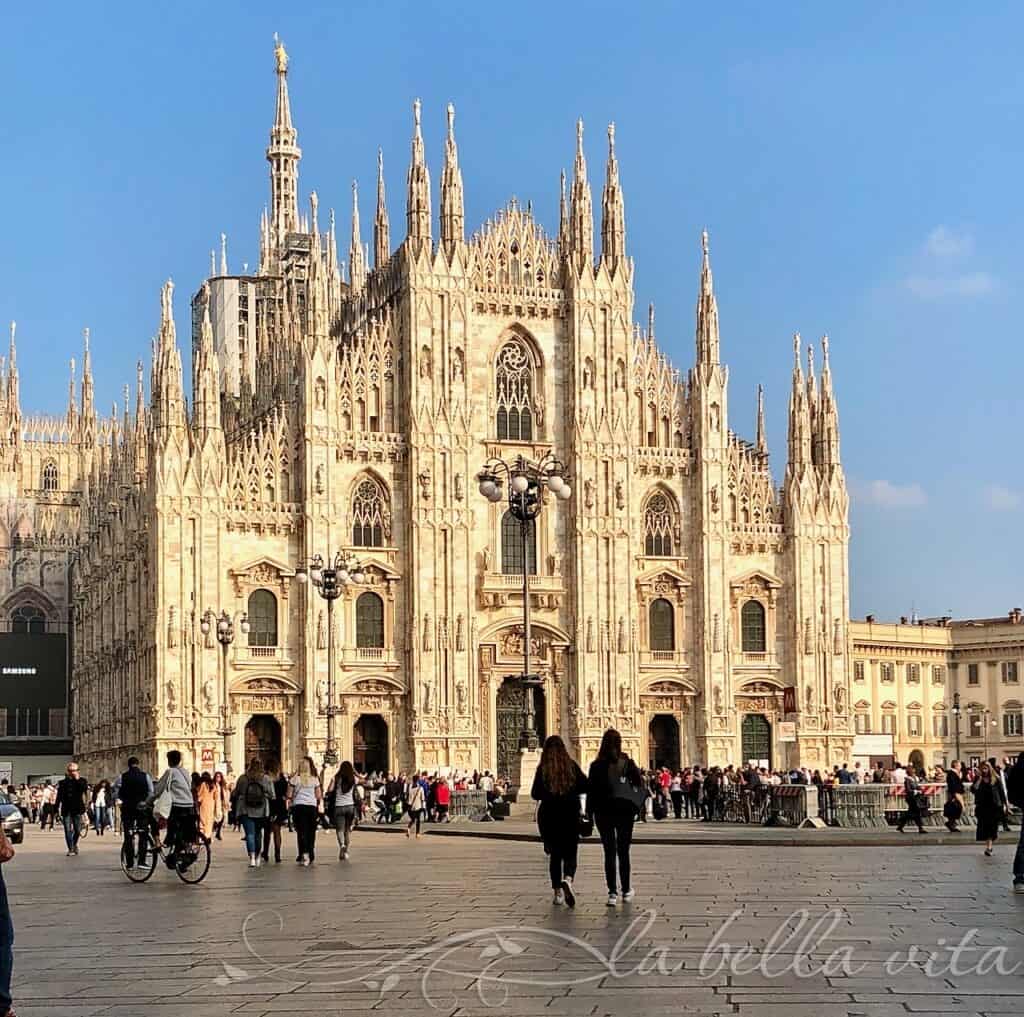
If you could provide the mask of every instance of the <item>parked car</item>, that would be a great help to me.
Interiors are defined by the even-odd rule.
[[[8,800],[0,803],[0,822],[2,822],[4,832],[13,844],[21,844],[24,838],[24,817],[19,807]]]

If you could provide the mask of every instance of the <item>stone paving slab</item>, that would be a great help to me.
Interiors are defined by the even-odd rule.
[[[829,853],[804,847],[638,844],[632,854],[637,900],[613,910],[604,906],[601,850],[594,842],[581,846],[577,910],[552,907],[544,854],[534,841],[432,835],[415,842],[365,829],[357,832],[352,862],[342,864],[322,841],[319,862],[307,870],[288,862],[250,871],[235,837],[216,845],[210,876],[199,887],[187,887],[163,869],[147,885],[131,886],[118,870],[115,840],[87,841],[76,859],[63,858],[63,837],[32,831],[5,871],[16,929],[15,997],[21,1017],[271,1017],[276,1014],[531,1017],[544,1014],[632,1017],[736,1015],[743,1017],[906,1017],[1024,1014],[1024,899],[1009,892],[1010,845],[1001,845],[994,860],[932,841],[911,852],[850,845]],[[1014,974],[928,973],[923,952],[966,937],[981,949],[1004,948]],[[779,933],[803,914],[805,937]],[[837,964],[836,951],[850,953],[856,972]]]

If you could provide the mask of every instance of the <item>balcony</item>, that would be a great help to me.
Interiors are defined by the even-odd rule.
[[[687,651],[680,649],[674,650],[641,650],[639,654],[641,667],[652,667],[677,668],[687,666]]]
[[[504,607],[512,603],[522,603],[523,575],[519,574],[485,573],[480,577],[478,590],[481,607]],[[528,575],[527,582],[531,597],[531,606],[540,609],[548,608],[553,609],[560,606],[565,594],[565,585],[563,575]]]
[[[741,668],[774,669],[778,669],[779,665],[777,659],[777,655],[773,652],[743,652],[737,655],[737,667]]]
[[[398,660],[392,647],[346,647],[340,650],[340,656],[343,664],[347,666],[370,665],[389,670],[398,669]]]
[[[294,662],[285,646],[249,646],[235,642],[234,647],[234,656],[233,661],[235,666],[244,667],[272,666],[277,667],[291,667]]]

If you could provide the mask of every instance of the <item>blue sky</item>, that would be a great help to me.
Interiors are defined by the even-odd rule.
[[[1020,453],[1022,215],[1024,67],[1018,57],[1024,11],[1014,4],[757,4],[607,3],[419,3],[278,4],[55,4],[44,16],[24,6],[7,12],[2,69],[0,316],[18,319],[23,408],[62,412],[69,356],[79,356],[82,326],[92,329],[97,398],[103,408],[118,399],[156,328],[162,279],[176,279],[179,336],[187,336],[187,297],[202,279],[221,229],[228,234],[231,269],[257,261],[258,215],[269,193],[264,150],[273,113],[272,33],[278,30],[290,50],[293,109],[303,152],[301,192],[316,188],[347,230],[350,180],[359,178],[364,225],[370,218],[377,145],[384,148],[394,240],[401,237],[412,98],[422,97],[427,154],[438,182],[446,101],[454,101],[469,224],[474,227],[514,194],[555,230],[559,170],[571,166],[575,119],[582,115],[595,197],[603,179],[606,123],[614,119],[627,214],[627,244],[637,266],[637,317],[655,300],[660,341],[680,368],[691,364],[700,229],[709,228],[735,430],[752,431],[757,382],[765,383],[775,478],[782,479],[792,332],[813,340],[828,331],[841,416],[844,461],[852,491],[851,597],[853,614],[999,614],[1023,602],[1019,530],[1024,498]]]

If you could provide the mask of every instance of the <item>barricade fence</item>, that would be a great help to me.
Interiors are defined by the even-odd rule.
[[[487,792],[475,790],[471,791],[466,791],[456,791],[452,793],[449,813],[452,819],[466,819],[477,820],[487,814],[488,809]]]

